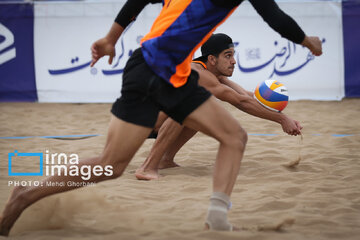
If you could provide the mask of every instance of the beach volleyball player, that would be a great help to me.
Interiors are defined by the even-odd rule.
[[[233,230],[232,226],[227,219],[227,214],[232,190],[238,174],[247,139],[247,134],[234,118],[226,111],[208,91],[197,85],[198,74],[191,70],[190,64],[195,50],[205,42],[216,28],[220,24],[229,16],[242,1],[210,0],[165,0],[165,5],[153,25],[150,31],[142,40],[141,47],[135,51],[128,61],[124,70],[123,77],[122,95],[113,105],[111,118],[106,143],[103,151],[100,156],[92,158],[80,160],[79,166],[88,165],[111,165],[114,171],[112,176],[100,175],[92,175],[88,182],[97,182],[117,178],[121,175],[132,158],[152,130],[160,110],[165,112],[168,116],[190,128],[200,131],[218,140],[220,144],[214,169],[213,184],[213,189],[206,219],[206,227],[215,230]],[[0,221],[0,235],[8,235],[12,226],[24,210],[38,200],[50,195],[74,189],[79,185],[59,187],[47,186],[46,182],[83,182],[82,176],[51,176],[42,180],[43,186],[15,187],[2,213]],[[285,36],[297,43],[308,44],[312,42],[311,50],[317,55],[321,55],[321,42],[310,40],[293,20],[281,12],[273,1],[249,0],[258,11],[266,12],[273,19],[278,15],[282,16],[280,29],[284,28],[293,33]],[[108,36],[114,40],[121,34],[117,23],[112,26]],[[300,135],[300,128],[294,124],[287,131]]]
[[[235,50],[233,40],[227,35],[222,33],[218,33],[212,35],[201,47],[202,56],[194,59],[191,65],[193,70],[199,72],[199,84],[212,93],[216,98],[229,103],[238,109],[254,116],[273,121],[280,124],[284,130],[288,129],[288,126],[294,123],[300,126],[299,122],[290,118],[286,114],[282,114],[267,109],[262,106],[255,100],[253,92],[247,91],[239,85],[228,78],[232,76],[235,67],[236,61],[234,57]],[[170,168],[178,166],[174,161],[175,156],[182,146],[196,134],[196,131],[179,124],[169,117],[161,126],[157,137],[148,156],[140,168],[136,169],[135,176],[140,180],[148,180],[159,179],[158,169]],[[288,133],[294,135],[297,133]]]

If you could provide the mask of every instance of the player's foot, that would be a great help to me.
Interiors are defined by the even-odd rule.
[[[172,160],[161,160],[161,162],[159,164],[159,169],[164,169],[169,168],[180,167],[180,165],[179,165]]]
[[[15,187],[12,192],[7,203],[6,204],[4,209],[0,218],[0,235],[4,236],[8,236],[11,229],[15,222],[21,214],[23,211],[28,205],[25,200],[26,200],[23,196],[24,191],[25,193],[25,187]]]
[[[210,230],[210,228],[208,224],[206,223],[205,222],[204,230]],[[240,231],[240,228],[239,228],[232,226],[232,231]]]
[[[159,177],[159,175],[157,171],[155,170],[146,170],[142,168],[140,168],[136,170],[135,175],[138,180],[157,180]]]

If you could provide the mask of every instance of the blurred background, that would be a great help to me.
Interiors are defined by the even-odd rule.
[[[37,102],[112,102],[120,95],[123,68],[128,58],[139,45],[141,39],[150,29],[153,21],[161,10],[161,4],[149,4],[123,34],[116,46],[116,56],[111,66],[107,62],[107,57],[100,60],[94,67],[90,68],[91,55],[90,50],[92,43],[106,34],[125,0],[80,0],[66,1],[40,0],[36,1],[0,0],[0,101],[7,102],[22,101]],[[319,36],[323,43],[323,55],[314,58],[306,48],[288,41],[272,30],[258,15],[248,1],[244,2],[225,23],[215,31],[228,34],[236,43],[236,68],[231,79],[249,90],[254,90],[257,84],[266,79],[275,79],[285,84],[288,89],[290,100],[340,100],[347,97],[360,97],[360,46],[360,0],[337,1],[321,0],[312,1],[300,0],[283,0],[277,2],[283,10],[295,19],[308,36]],[[195,56],[200,55],[199,50]]]

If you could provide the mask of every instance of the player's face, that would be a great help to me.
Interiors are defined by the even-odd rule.
[[[234,52],[235,54],[234,48],[228,48],[230,49],[226,49],[220,53],[217,59],[216,66],[217,70],[220,74],[228,77],[232,76],[236,62],[235,58],[234,57]]]

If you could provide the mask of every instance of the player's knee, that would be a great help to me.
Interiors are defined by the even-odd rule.
[[[248,135],[246,131],[247,130],[245,130],[242,128],[241,127],[242,131],[241,129],[240,137],[242,140],[244,147],[246,146],[248,139]]]
[[[233,147],[239,150],[244,151],[248,138],[247,132],[239,125],[238,125],[235,127],[229,132],[228,133],[225,139],[225,143],[229,146]]]
[[[248,137],[246,130],[244,130],[240,125],[239,127],[235,133],[236,135],[237,136],[233,138],[237,140],[236,142],[237,146],[238,147],[243,150],[245,150],[245,147],[247,143]]]

